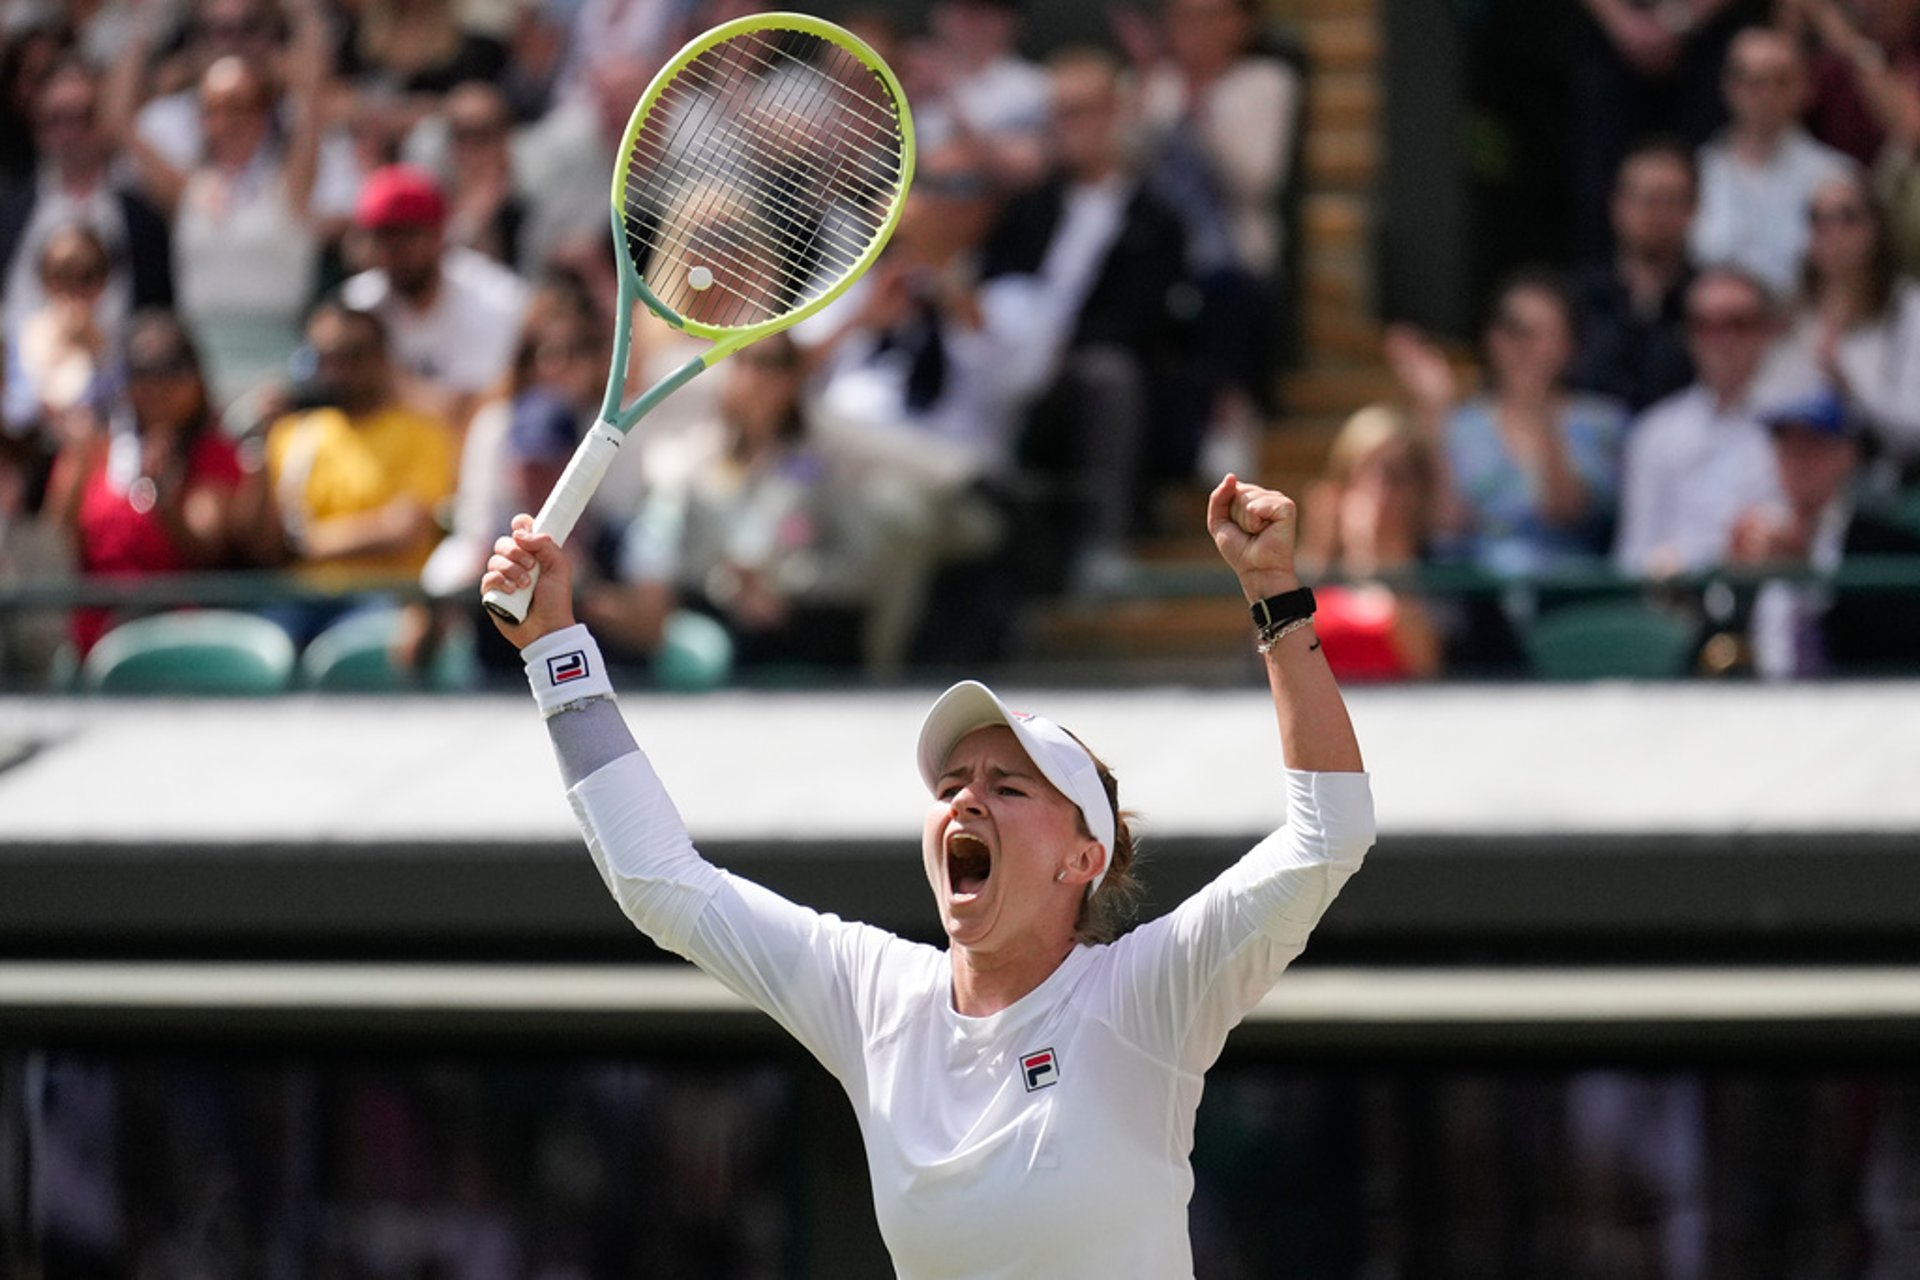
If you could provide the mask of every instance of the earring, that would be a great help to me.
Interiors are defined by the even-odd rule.
[[[1058,870],[1055,877],[1056,883],[1063,883],[1065,872],[1063,867],[1062,869]]]

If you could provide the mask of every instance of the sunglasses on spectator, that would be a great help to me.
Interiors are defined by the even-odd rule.
[[[71,288],[82,288],[96,286],[105,282],[110,274],[108,269],[104,264],[68,262],[49,265],[43,272],[43,278],[48,287]]]
[[[450,121],[448,133],[450,140],[456,143],[467,143],[489,141],[499,138],[506,133],[506,124],[501,121],[470,121]]]
[[[200,24],[196,29],[197,35],[203,39],[224,40],[238,40],[263,37],[269,33],[265,24],[257,21],[236,21],[232,22],[212,22]]]
[[[83,108],[56,108],[41,111],[35,120],[41,129],[72,128],[88,128],[93,122],[94,114],[91,110]]]
[[[1790,86],[1794,79],[1793,72],[1785,70],[1759,71],[1737,67],[1729,67],[1727,74],[1728,82],[1735,85],[1766,88],[1782,88]]]
[[[360,363],[370,359],[377,354],[377,346],[367,342],[348,342],[330,346],[314,345],[313,350],[314,359],[321,365],[343,365]]]
[[[1687,314],[1687,324],[1690,330],[1704,334],[1742,334],[1755,332],[1765,328],[1766,317],[1757,311],[1727,311],[1723,312],[1696,312]]]
[[[1522,340],[1529,340],[1541,337],[1546,333],[1546,327],[1532,322],[1520,316],[1503,312],[1495,315],[1491,326],[1496,333]]]
[[[127,371],[129,379],[136,381],[166,380],[193,375],[196,371],[193,361],[183,354],[175,354],[170,356],[129,362]]]
[[[1814,206],[1809,210],[1809,221],[1814,226],[1850,226],[1865,224],[1869,218],[1869,212],[1861,205],[1848,204],[1844,205]]]

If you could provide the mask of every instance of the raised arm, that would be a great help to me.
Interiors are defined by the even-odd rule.
[[[1357,739],[1339,688],[1310,623],[1282,636],[1264,656],[1277,717],[1286,767],[1315,772],[1362,772],[1364,766]],[[1293,500],[1279,492],[1240,482],[1230,473],[1211,494],[1207,525],[1224,560],[1234,570],[1249,605],[1302,586],[1295,568],[1297,513]]]
[[[548,535],[532,533],[530,515],[515,516],[512,534],[497,541],[481,590],[521,590],[537,563],[540,573],[524,623],[495,622],[502,634],[522,651],[587,846],[607,888],[632,923],[656,942],[696,964],[743,998],[772,1015],[842,1080],[858,1069],[862,1039],[854,992],[870,987],[873,969],[908,946],[881,932],[820,915],[713,866],[700,856],[665,789],[625,724],[591,638],[573,619],[570,566],[562,548]]]

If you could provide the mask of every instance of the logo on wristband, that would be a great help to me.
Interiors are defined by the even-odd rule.
[[[576,650],[568,653],[547,658],[547,667],[550,684],[558,685],[585,679],[590,675],[590,668],[584,650]]]

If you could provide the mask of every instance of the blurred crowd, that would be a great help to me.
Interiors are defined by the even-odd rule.
[[[597,410],[610,359],[617,276],[605,194],[627,116],[655,71],[693,33],[758,7],[733,0],[42,0],[10,6],[0,53],[0,269],[5,271],[0,575],[17,581],[270,567],[313,589],[269,611],[299,645],[381,599],[374,589],[419,582],[393,630],[396,661],[420,668],[452,637],[469,636],[487,666],[511,664],[472,603],[480,567],[511,512],[536,509]],[[913,663],[990,660],[1007,652],[1025,600],[1113,589],[1164,488],[1249,459],[1271,405],[1272,351],[1301,78],[1250,0],[1182,0],[1115,16],[1109,47],[1060,50],[1044,65],[1022,56],[1019,0],[936,0],[914,31],[883,9],[838,14],[900,73],[917,121],[919,172],[891,247],[858,287],[784,337],[760,343],[685,387],[650,417],[574,536],[580,610],[622,662],[653,662],[690,614],[719,629],[736,665],[827,664],[885,677]],[[15,609],[0,620],[0,660],[16,678],[80,660],[127,611],[83,609],[69,616]],[[688,338],[642,312],[626,377],[628,398],[686,360]]]
[[[1322,592],[1322,634],[1336,667],[1355,677],[1403,678],[1524,661],[1528,625],[1581,593],[1450,599],[1390,588],[1421,564],[1458,564],[1499,581],[1578,581],[1583,568],[1663,585],[1637,608],[1645,621],[1695,627],[1704,668],[1778,678],[1911,669],[1920,657],[1920,583],[1871,594],[1833,590],[1832,573],[1865,557],[1920,554],[1920,81],[1920,4],[1912,0],[1782,0],[1776,2],[1585,0],[1589,40],[1578,58],[1576,172],[1609,176],[1584,202],[1602,222],[1589,257],[1515,271],[1495,288],[1476,350],[1468,360],[1408,326],[1388,326],[1382,352],[1402,392],[1399,403],[1366,408],[1345,424],[1306,512],[1306,548],[1316,570],[1346,579]],[[1703,594],[1681,588],[1717,574],[1748,584]]]
[[[0,52],[0,268],[5,274],[0,450],[0,580],[59,581],[257,567],[284,569],[302,590],[267,610],[299,646],[373,608],[389,612],[392,662],[410,672],[472,645],[485,671],[514,666],[472,601],[487,550],[514,511],[536,509],[594,416],[608,372],[618,276],[604,193],[628,112],[657,68],[691,33],[752,8],[731,0],[43,0],[11,7]],[[1010,656],[1031,600],[1124,591],[1141,536],[1161,531],[1171,491],[1228,470],[1257,475],[1276,390],[1305,68],[1254,0],[1174,0],[1109,14],[1107,41],[1028,60],[1019,0],[934,0],[918,30],[881,8],[837,14],[899,71],[916,118],[920,164],[897,234],[876,267],[826,309],[691,381],[649,416],[573,535],[579,610],[620,662],[664,670],[697,640],[740,669],[841,669],[871,676]],[[1570,132],[1581,215],[1570,260],[1519,268],[1494,289],[1476,351],[1390,324],[1380,354],[1402,394],[1354,415],[1304,502],[1304,554],[1322,589],[1321,630],[1338,670],[1356,679],[1527,669],[1532,623],[1579,592],[1420,591],[1431,567],[1459,566],[1497,582],[1570,582],[1589,570],[1660,584],[1647,609],[1695,629],[1704,668],[1785,677],[1909,668],[1920,651],[1920,591],[1837,592],[1828,578],[1861,557],[1920,554],[1920,0],[1583,0]],[[74,666],[129,608],[0,613],[0,668],[16,682]],[[628,399],[684,363],[697,343],[642,312],[624,377]],[[1748,585],[1714,594],[1684,588],[1729,571]]]
[[[336,1057],[299,1059],[119,1058],[70,1053],[0,1055],[0,1260],[23,1277],[173,1280],[242,1276],[310,1280],[588,1280],[599,1277],[754,1278],[810,1273],[866,1236],[868,1208],[836,1204],[820,1176],[806,1083],[787,1066]],[[1920,1088],[1901,1072],[1798,1069],[1344,1069],[1307,1073],[1241,1063],[1213,1082],[1196,1123],[1192,1225],[1196,1275],[1232,1280],[1394,1276],[1564,1276],[1574,1280],[1848,1277],[1905,1280],[1920,1266]]]
[[[797,1184],[801,1127],[793,1072],[763,1065],[664,1066],[612,1061],[337,1059],[241,1062],[180,1058],[137,1061],[55,1052],[0,1056],[0,1255],[8,1276],[65,1280],[205,1280],[212,1277],[284,1277],[288,1280],[591,1280],[596,1277],[789,1276],[804,1241]]]

